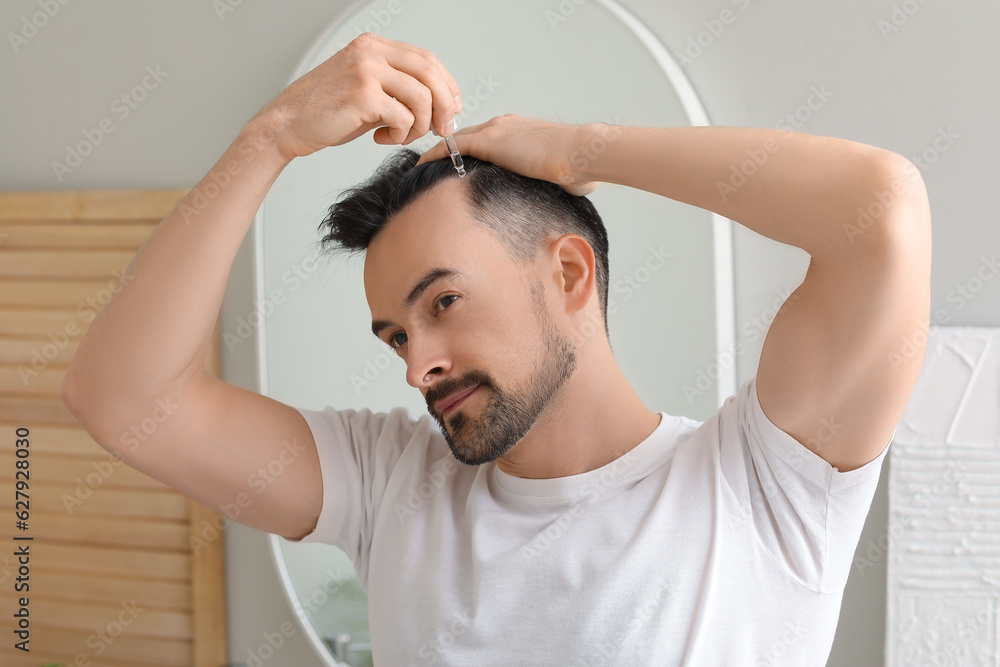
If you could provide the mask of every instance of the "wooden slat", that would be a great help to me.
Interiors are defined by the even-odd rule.
[[[189,500],[191,521],[190,528],[195,547],[192,554],[192,582],[195,665],[202,667],[211,667],[227,664],[226,643],[220,639],[226,637],[225,545],[224,532],[213,535],[209,529],[222,524],[219,520],[219,515],[193,500]]]
[[[67,456],[42,454],[36,450],[32,452],[32,467],[46,483],[58,483],[75,488],[94,488],[135,489],[155,489],[170,492],[171,487],[128,465],[102,449],[103,455],[97,456]],[[6,470],[0,469],[0,479],[10,480],[14,479],[14,471],[12,466]],[[9,451],[13,446],[12,441],[4,447]],[[7,500],[0,498],[0,505]]]
[[[75,339],[68,337],[57,336],[53,338],[33,337],[17,337],[0,335],[0,364],[23,365],[33,370],[51,366],[67,367],[79,343],[79,336]]]
[[[117,604],[122,600],[135,598],[140,606],[152,608],[169,609],[176,611],[191,613],[191,595],[189,585],[185,582],[143,579],[118,578],[49,571],[42,576],[34,578],[31,584],[32,600],[36,597]]]
[[[77,504],[76,486],[34,481],[32,485],[31,507],[35,510],[43,510],[54,513],[67,513],[67,507],[71,508],[73,516],[116,516],[181,521],[188,518],[187,498],[179,493],[153,490],[124,490],[100,487],[94,493]],[[0,497],[14,498],[14,482],[0,479]]]
[[[97,222],[91,224],[67,223],[61,220],[40,224],[36,221],[0,222],[0,249],[35,249],[39,248],[56,249],[128,249],[134,252],[150,235],[160,223],[144,221],[126,221],[131,224],[109,224]]]
[[[0,278],[0,307],[10,307],[69,308],[91,319],[107,304],[117,287],[120,274],[115,275],[109,274],[103,279],[46,280],[26,279],[10,279]]]
[[[46,424],[78,425],[77,420],[67,409],[60,397],[54,397],[3,395],[0,399],[0,422],[11,422],[17,425],[30,425],[33,429]]]
[[[74,421],[72,425],[46,425],[30,420],[0,421],[0,432],[13,432],[19,426],[29,425],[31,429],[32,441],[31,448],[34,454],[42,454],[79,455],[89,457],[99,457],[109,455],[85,430]],[[14,449],[15,445],[13,441],[0,438],[0,452]]]
[[[188,613],[149,608],[140,604],[135,596],[127,595],[121,600],[109,603],[90,601],[83,603],[64,600],[53,600],[36,594],[31,597],[30,608],[33,615],[47,626],[90,633],[110,623],[118,622],[119,617],[129,624],[125,633],[132,635],[142,635],[155,638],[191,641],[193,637],[191,623],[191,617]],[[18,596],[0,590],[0,603],[6,609],[13,609],[16,605]]]
[[[39,649],[37,642],[33,640],[31,653],[26,653],[10,649],[0,648],[0,664],[4,667],[37,667],[51,663],[63,665],[69,667],[74,664],[77,655],[71,654],[55,653],[50,650]],[[86,658],[88,662],[80,662],[88,667],[162,667],[162,663],[148,663],[131,660],[127,661],[115,661],[89,656],[83,653],[78,653]]]
[[[80,227],[85,227],[94,225],[105,226],[150,225],[157,225],[162,221],[163,217],[115,218],[70,219],[62,218],[28,218],[20,219],[16,218],[6,219],[0,217],[0,225],[21,225],[28,226],[63,225],[70,224]],[[1,198],[4,193],[0,193]]]
[[[103,517],[88,516],[83,519],[67,512],[58,513],[37,511],[31,512],[30,533],[38,540],[43,540],[47,543],[64,542],[95,546],[106,545],[119,545],[125,547],[138,547],[182,552],[189,549],[189,538],[190,529],[187,521],[153,521],[141,518]],[[6,512],[6,516],[14,516],[13,503],[9,501],[0,507],[0,512]]]
[[[50,334],[57,337],[61,334],[78,341],[87,327],[96,315],[96,310],[88,312],[84,303],[84,312],[78,312],[73,308],[55,308],[51,309],[29,308],[0,308],[0,332],[12,336],[31,336],[47,339]]]
[[[49,627],[41,623],[33,623],[31,630],[31,639],[33,662],[27,664],[33,667],[39,667],[47,661],[62,661],[69,667],[80,654],[91,661],[76,663],[93,667],[99,664],[105,664],[109,667],[190,667],[192,663],[192,647],[190,642],[181,640],[167,640],[133,635],[126,631],[109,644],[100,640],[96,632],[97,626],[90,632],[75,631]],[[9,650],[10,642],[4,642],[1,654],[4,659],[18,652]],[[105,647],[100,656],[95,655],[97,647]],[[90,638],[91,646],[86,643]],[[9,663],[3,662],[4,667]]]
[[[114,275],[118,277],[135,256],[135,250],[76,250],[56,249],[34,250],[9,250],[0,245],[0,278],[29,279],[33,278],[100,279],[118,270]]]
[[[0,385],[7,391],[15,390],[20,396],[49,396],[61,399],[61,387],[65,372],[65,368],[48,366],[39,371],[28,365],[20,365],[0,364]]]
[[[171,190],[125,190],[6,192],[0,198],[0,220],[72,220],[77,221],[127,219],[163,219],[187,193],[188,189]]]
[[[186,582],[191,580],[191,555],[143,549],[118,547],[97,547],[48,543],[42,548],[35,547],[31,552],[32,571],[36,573],[43,570],[84,573],[117,577],[131,577]]]
[[[32,468],[48,483],[53,484],[57,483],[76,488],[97,487],[123,490],[153,489],[170,492],[171,487],[124,463],[107,452],[102,456],[76,456],[46,455],[34,450],[32,454]],[[6,471],[0,470],[0,479],[12,480],[15,472],[11,469]]]

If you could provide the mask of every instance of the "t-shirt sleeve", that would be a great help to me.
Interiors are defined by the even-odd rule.
[[[299,539],[288,541],[325,543],[339,547],[350,557],[359,573],[367,564],[375,519],[390,476],[403,451],[418,431],[418,420],[405,408],[399,407],[387,412],[373,412],[366,408],[337,410],[328,406],[321,411],[296,408],[308,423],[316,443],[322,479],[323,499],[321,511],[313,531]]]
[[[821,593],[837,593],[845,587],[853,557],[878,483],[882,465],[895,430],[877,458],[856,469],[842,472],[773,423],[763,411],[756,392],[756,374],[744,383],[737,394],[726,402],[721,438],[721,465],[724,477],[738,504],[739,519],[748,522],[761,546],[779,566],[804,586]]]

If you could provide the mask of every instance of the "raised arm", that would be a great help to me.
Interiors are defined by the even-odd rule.
[[[606,149],[592,160],[581,162],[578,180],[613,182],[640,188],[719,213],[767,237],[802,248],[811,256],[806,276],[775,316],[763,343],[756,383],[761,408],[773,423],[843,473],[875,459],[883,451],[908,402],[922,366],[930,316],[931,222],[926,191],[918,170],[910,161],[896,153],[853,141],[779,130],[733,127],[645,128],[594,126],[585,131],[613,136]]]
[[[564,125],[508,114],[454,133],[459,151],[500,165],[524,175],[557,183],[572,194],[585,195],[606,181],[645,190],[715,212],[770,238],[802,248],[812,257],[805,279],[780,308],[764,340],[756,382],[761,408],[773,423],[841,471],[850,471],[876,458],[886,446],[916,384],[926,347],[930,305],[931,224],[926,191],[916,166],[898,154],[859,142],[787,131],[744,127],[633,127],[604,124]],[[441,142],[421,156],[420,163],[447,155]]]
[[[155,229],[126,269],[120,289],[92,323],[71,362],[63,384],[64,403],[99,444],[129,464],[218,512],[237,503],[240,523],[296,539],[314,528],[323,498],[316,446],[307,424],[294,408],[210,376],[203,364],[235,255],[271,185],[291,159],[352,140],[375,127],[374,140],[384,144],[407,143],[427,134],[432,120],[439,134],[456,112],[457,84],[432,54],[416,47],[365,33],[313,70],[294,82],[252,119],[212,169]]]

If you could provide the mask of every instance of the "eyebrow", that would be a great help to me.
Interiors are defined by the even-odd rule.
[[[436,267],[431,269],[420,278],[399,306],[405,311],[410,310],[426,291],[436,282],[446,278],[469,279],[467,274],[457,269],[450,267]],[[374,320],[371,328],[373,335],[381,340],[380,333],[387,328],[391,327],[396,324],[388,320]]]

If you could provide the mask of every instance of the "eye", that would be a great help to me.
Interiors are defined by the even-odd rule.
[[[458,295],[445,295],[438,299],[439,300],[435,303],[440,303],[445,299],[454,298],[458,298]]]
[[[388,345],[393,349],[398,351],[399,349],[406,341],[397,345],[393,343],[397,340],[397,336],[406,336],[405,332],[400,331],[389,336]],[[439,298],[435,303],[435,305],[441,303],[446,299],[459,298],[458,295],[446,295]],[[445,306],[446,309],[449,306]],[[449,304],[453,302],[449,302]]]

